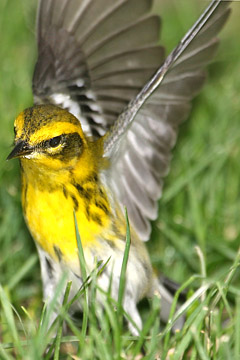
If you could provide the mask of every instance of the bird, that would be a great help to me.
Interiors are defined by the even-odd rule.
[[[163,180],[169,170],[172,149],[175,145],[179,126],[188,117],[192,98],[198,94],[205,81],[205,68],[215,55],[218,44],[217,36],[227,20],[230,12],[229,2],[213,0],[172,52],[166,58],[164,48],[158,44],[160,25],[160,17],[151,13],[152,0],[97,0],[40,0],[37,13],[37,40],[38,56],[34,71],[32,85],[34,104],[20,113],[14,123],[15,140],[13,149],[7,159],[20,159],[22,184],[22,207],[26,223],[35,242],[40,261],[44,301],[53,299],[58,283],[65,272],[72,283],[70,294],[72,299],[83,283],[83,276],[79,262],[76,228],[77,223],[88,274],[95,268],[97,262],[107,263],[97,280],[98,286],[107,292],[111,281],[111,296],[117,301],[121,269],[126,243],[126,230],[125,207],[130,221],[131,243],[126,272],[126,281],[122,307],[132,320],[128,320],[129,330],[137,336],[143,327],[137,304],[143,297],[152,297],[156,290],[162,297],[161,316],[167,322],[172,301],[172,297],[160,282],[152,267],[145,243],[150,239],[151,221],[157,218],[159,200],[162,194]],[[73,310],[81,309],[81,301],[72,304]],[[97,293],[97,302],[102,306],[102,295]],[[60,305],[64,295],[63,290],[58,300]],[[56,309],[52,321],[58,315]]]

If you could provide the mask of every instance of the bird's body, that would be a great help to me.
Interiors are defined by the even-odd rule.
[[[19,157],[22,171],[22,202],[25,219],[39,252],[45,298],[52,298],[59,280],[64,272],[68,274],[67,278],[73,282],[72,297],[82,284],[74,217],[75,212],[88,272],[93,270],[97,261],[109,262],[98,280],[98,285],[106,291],[111,280],[112,297],[117,299],[122,261],[125,247],[126,227],[124,212],[125,205],[129,214],[132,238],[126,276],[126,286],[123,305],[137,326],[130,325],[131,331],[136,334],[141,327],[141,320],[136,306],[140,299],[159,290],[166,302],[171,303],[171,296],[163,290],[154,274],[144,242],[150,238],[150,220],[155,219],[157,214],[157,201],[161,194],[162,178],[167,173],[171,149],[175,142],[178,125],[187,115],[191,98],[200,90],[204,79],[202,68],[212,58],[216,45],[215,36],[224,24],[229,12],[224,1],[221,6],[213,1],[203,17],[164,62],[162,48],[154,44],[158,37],[158,21],[156,17],[147,14],[152,2],[144,0],[136,0],[119,1],[115,5],[105,0],[95,2],[70,0],[58,8],[57,0],[42,0],[39,7],[38,28],[38,44],[39,56],[34,75],[33,87],[36,105],[22,112],[15,121],[15,148],[8,158]],[[142,90],[143,85],[162,63],[162,67]],[[96,17],[91,24],[87,22],[94,13]],[[164,306],[162,312],[167,320],[168,312]],[[160,83],[160,88],[153,92]]]
[[[101,138],[95,143],[89,138],[85,137],[78,120],[66,111],[51,105],[40,105],[26,110],[17,117],[15,129],[17,139],[24,139],[28,146],[37,149],[21,159],[22,177],[22,205],[26,222],[37,245],[41,260],[45,294],[46,298],[52,297],[54,289],[53,284],[59,281],[64,272],[68,272],[67,278],[72,280],[73,284],[72,297],[82,284],[73,212],[75,212],[88,271],[92,272],[96,266],[96,261],[106,262],[110,257],[112,265],[111,270],[107,268],[99,280],[99,284],[104,291],[108,290],[109,283],[108,279],[112,276],[113,297],[117,300],[118,293],[119,279],[125,247],[126,231],[125,217],[107,182],[106,172],[109,164],[103,157],[103,142]],[[136,304],[140,299],[152,293],[153,283],[152,267],[144,244],[133,230],[128,266],[127,283],[125,302],[125,309],[132,315],[139,326]],[[58,138],[62,137],[58,146],[51,147],[49,140]],[[38,130],[33,127],[39,122]]]

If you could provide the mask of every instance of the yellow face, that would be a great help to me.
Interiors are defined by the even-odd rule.
[[[16,118],[14,126],[15,132],[15,146],[8,158],[9,159],[18,157],[25,161],[30,161],[38,166],[45,166],[49,169],[58,170],[62,168],[64,169],[73,167],[82,155],[87,145],[87,142],[81,128],[79,121],[67,111],[52,105],[40,105],[25,110]]]

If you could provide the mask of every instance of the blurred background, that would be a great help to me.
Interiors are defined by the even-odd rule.
[[[181,127],[178,141],[173,153],[173,159],[170,173],[165,181],[164,194],[159,204],[159,219],[154,222],[152,239],[148,244],[152,261],[156,269],[179,283],[184,282],[189,276],[200,272],[199,260],[194,246],[199,245],[206,260],[207,275],[216,279],[224,277],[236,256],[240,238],[240,163],[240,59],[239,30],[240,2],[235,1],[232,5],[232,15],[220,35],[221,40],[217,56],[208,69],[208,79],[201,93],[193,102],[193,108],[189,118]],[[0,282],[7,290],[10,298],[18,310],[23,303],[32,314],[38,314],[36,310],[41,304],[41,286],[39,265],[34,245],[26,228],[21,211],[19,166],[17,161],[5,162],[13,140],[13,120],[19,112],[32,104],[31,79],[36,58],[35,27],[36,0],[1,0],[0,5],[0,143]],[[162,16],[162,28],[159,42],[165,46],[168,52],[174,47],[207,5],[209,1],[195,0],[156,0],[153,10]],[[234,284],[239,285],[239,281],[236,276]]]

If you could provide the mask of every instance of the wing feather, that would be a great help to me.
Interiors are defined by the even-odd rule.
[[[112,158],[111,165],[107,175],[111,187],[115,188],[121,201],[128,209],[130,219],[142,240],[148,240],[151,230],[150,221],[157,217],[157,201],[160,197],[162,192],[163,179],[168,172],[171,158],[171,150],[176,141],[179,125],[186,119],[191,107],[190,101],[201,89],[205,79],[204,67],[211,61],[216,52],[218,43],[216,36],[224,24],[229,14],[228,4],[220,1],[213,13],[197,35],[194,35],[189,46],[181,53],[182,42],[171,54],[172,58],[168,58],[158,72],[149,82],[137,97],[120,116],[118,121],[110,133],[110,140],[106,139],[106,155]],[[109,147],[114,146],[116,140],[118,151],[109,152]],[[121,168],[121,176],[116,172],[116,168]],[[161,69],[166,70],[166,74],[161,75]],[[209,7],[215,6],[214,0]],[[160,86],[154,86],[159,80]],[[179,49],[181,54],[178,58],[177,56]],[[126,119],[130,119],[130,123],[126,123]],[[154,91],[150,88],[157,89]],[[144,217],[145,221],[141,222]]]
[[[159,18],[149,14],[152,4],[152,0],[80,0],[40,0],[38,15],[38,58],[35,68],[33,79],[33,90],[35,103],[52,103],[68,109],[81,121],[83,129],[88,135],[101,136],[107,131],[127,104],[139,91],[147,80],[164,60],[164,52],[162,47],[155,45],[159,37],[160,22]]]
[[[112,166],[104,172],[106,179],[122,206],[126,205],[132,225],[143,240],[148,240],[151,229],[150,220],[157,217],[157,201],[161,195],[164,176],[168,173],[172,148],[176,142],[178,127],[187,116],[190,110],[190,101],[201,89],[205,79],[204,67],[212,60],[217,48],[216,36],[223,26],[229,14],[228,8],[229,2],[218,0],[211,2],[213,13],[197,35],[188,33],[185,39],[190,43],[183,53],[176,59],[179,45],[164,63],[164,49],[156,44],[159,38],[160,24],[159,18],[149,13],[152,5],[152,0],[41,0],[39,4],[38,17],[38,56],[33,78],[33,90],[35,103],[51,103],[64,107],[78,117],[86,134],[96,137],[102,136],[113,126],[109,134],[112,142],[107,148],[116,147],[118,151],[106,151],[106,156],[110,156]],[[160,80],[161,84],[151,95],[143,98],[142,105],[139,107],[139,92],[143,93],[153,86],[156,77],[151,78],[159,68],[167,68],[167,74]],[[131,125],[126,125],[126,118],[131,117],[131,113],[136,113],[134,121]]]

